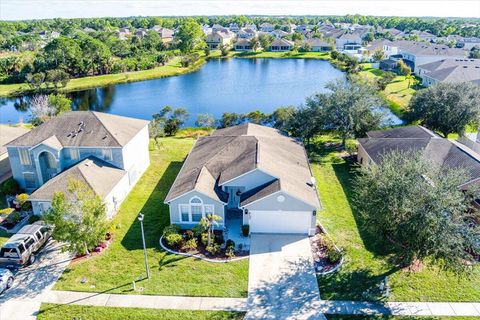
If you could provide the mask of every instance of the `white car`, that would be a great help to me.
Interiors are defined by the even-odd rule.
[[[14,277],[11,271],[7,269],[1,268],[0,269],[0,294],[4,292],[6,290],[12,287],[14,279]]]

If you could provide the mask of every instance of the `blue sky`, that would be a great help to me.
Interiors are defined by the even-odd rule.
[[[189,0],[150,1],[104,0],[0,0],[0,20],[9,20],[47,18],[61,17],[68,18],[76,17],[131,16],[147,16],[198,15],[231,15],[247,14],[270,15],[338,15],[353,14],[376,15],[420,16],[459,17],[475,17],[480,18],[480,0],[385,0],[381,1],[375,0],[270,0],[265,1],[257,0],[199,0],[195,1]]]

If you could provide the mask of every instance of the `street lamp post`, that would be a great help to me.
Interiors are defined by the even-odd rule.
[[[149,271],[147,259],[147,255],[145,239],[144,230],[143,224],[144,216],[141,212],[140,214],[139,212],[138,219],[140,222],[141,226],[141,230],[143,245],[144,255],[144,259],[146,271],[146,277],[148,280],[150,276]]]

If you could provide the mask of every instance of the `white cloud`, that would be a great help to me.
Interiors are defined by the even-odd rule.
[[[106,0],[100,1],[86,0],[82,1],[76,0],[0,0],[0,19],[5,20],[44,18],[64,17],[69,18],[75,17],[132,16],[140,15],[145,16],[200,15],[230,15],[247,14],[270,15],[335,15],[356,14],[386,16],[427,16],[450,17],[480,17],[480,0],[416,0],[386,0],[382,1],[376,0],[281,0],[277,1],[269,0],[265,1],[255,0],[205,0],[193,1],[189,0],[149,1]]]

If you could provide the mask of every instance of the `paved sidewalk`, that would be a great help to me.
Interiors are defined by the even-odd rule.
[[[294,235],[252,234],[251,239],[248,292],[248,310],[245,320],[262,319],[321,320],[326,319],[318,307],[320,303],[320,294],[314,269],[309,238],[305,236]]]
[[[205,297],[162,296],[144,295],[132,295],[99,293],[76,292],[68,291],[55,291],[51,290],[43,295],[42,302],[58,304],[67,304],[114,307],[133,307],[138,308],[161,309],[198,310],[209,310],[246,311],[246,298],[227,298]]]
[[[372,315],[376,314],[406,316],[480,316],[480,303],[440,302],[396,302],[376,303],[368,302],[346,301],[341,301],[331,300],[333,301],[322,300],[319,306],[319,312],[328,314],[359,315]]]

